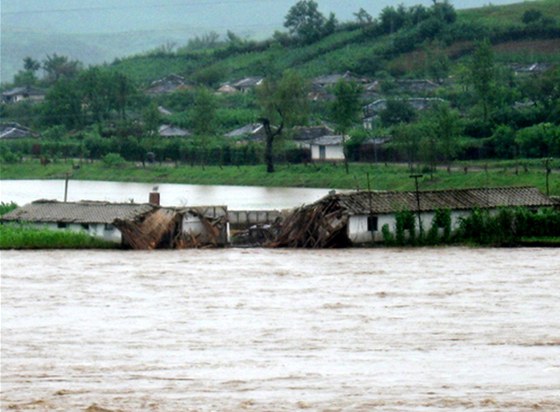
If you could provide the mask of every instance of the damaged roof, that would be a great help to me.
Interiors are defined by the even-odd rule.
[[[533,207],[551,207],[556,204],[536,188],[532,187],[500,187],[494,188],[459,189],[428,191],[419,191],[420,211],[434,211],[439,209],[466,210],[514,206]],[[416,192],[370,192],[365,191],[353,193],[329,195],[316,203],[336,201],[349,215],[378,214],[392,213],[404,210],[418,211]]]
[[[91,201],[69,202],[66,203],[53,200],[38,200],[16,209],[2,216],[1,221],[14,221],[40,223],[99,223],[112,224],[115,219],[131,220],[153,210],[155,206],[148,204],[118,203],[100,202]]]

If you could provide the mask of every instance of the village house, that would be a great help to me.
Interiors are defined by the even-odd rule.
[[[257,86],[261,85],[264,80],[264,78],[260,77],[246,77],[236,82],[232,85],[233,87],[241,92],[246,93],[250,91],[250,90],[254,90]]]
[[[402,211],[411,211],[420,219],[414,223],[426,232],[431,228],[437,210],[449,210],[451,215],[451,231],[456,230],[459,226],[461,218],[467,216],[475,209],[484,209],[492,212],[504,207],[524,207],[535,209],[555,206],[556,203],[533,187],[503,187],[495,188],[462,189],[410,192],[380,192],[362,191],[350,193],[333,193],[310,205],[304,206],[296,210],[285,220],[277,237],[269,246],[276,247],[308,247],[312,248],[343,247],[384,241],[382,232],[384,225],[393,234],[396,229],[396,215]]]
[[[228,83],[224,83],[226,84],[223,84],[218,88],[216,92],[219,94],[234,94],[239,92],[239,90],[234,87],[230,84]]]
[[[229,230],[227,206],[206,206],[175,208],[159,207],[159,193],[150,193],[150,203],[145,204],[100,202],[96,201],[62,202],[51,200],[39,200],[9,212],[0,218],[0,223],[24,223],[34,227],[86,233],[94,237],[130,248],[139,249],[212,247],[226,246],[228,240]]]
[[[37,137],[38,135],[30,129],[19,124],[14,122],[10,122],[6,123],[0,123],[0,139],[13,139],[26,138]]]
[[[159,95],[170,94],[182,90],[187,90],[191,88],[191,86],[187,85],[184,77],[175,74],[171,74],[160,79],[153,81],[148,89],[145,90],[146,94],[153,96]]]
[[[53,200],[38,200],[16,209],[2,216],[0,222],[14,222],[25,223],[35,227],[57,230],[67,230],[77,232],[83,232],[100,239],[121,244],[122,240],[121,232],[114,225],[115,219],[134,219],[144,216],[153,210],[154,206],[149,204],[115,203],[92,201],[70,202],[60,202]]]
[[[367,129],[371,129],[373,123],[379,116],[381,112],[387,108],[387,103],[390,99],[379,99],[363,107],[364,118],[363,119],[363,126]],[[406,98],[396,99],[396,100],[408,103],[416,110],[421,111],[429,109],[440,103],[444,103],[446,100],[439,98],[426,98],[416,97],[414,98]]]
[[[37,102],[43,101],[45,99],[46,93],[44,90],[39,89],[32,86],[23,86],[21,87],[17,87],[6,91],[2,93],[2,102],[6,104],[13,104],[24,101]]]
[[[184,129],[171,125],[164,124],[164,125],[159,126],[158,130],[158,134],[162,137],[187,137],[191,136],[191,134],[188,130]]]
[[[400,79],[395,81],[395,85],[400,92],[409,93],[415,95],[431,93],[440,87],[440,85],[430,80],[422,79]]]
[[[292,138],[294,142],[298,147],[309,148],[313,141],[324,136],[330,135],[334,135],[334,130],[326,125],[317,125],[315,126],[297,126],[292,129]]]
[[[264,126],[260,123],[251,123],[233,130],[223,135],[226,136],[224,137],[235,139],[255,141],[260,141],[264,140],[265,136]]]
[[[344,147],[345,137],[342,135],[327,135],[316,139],[310,144],[311,154],[311,160],[316,161],[337,162],[344,161],[345,157],[344,152]]]

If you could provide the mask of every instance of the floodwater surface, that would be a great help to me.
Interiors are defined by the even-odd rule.
[[[19,411],[83,411],[93,406],[120,411],[291,411],[295,410],[364,411],[437,411],[446,410],[507,411],[560,410],[560,254],[557,249],[490,249],[442,248],[432,249],[267,250],[257,249],[192,250],[147,252],[97,251],[1,251],[2,286],[1,409]]]

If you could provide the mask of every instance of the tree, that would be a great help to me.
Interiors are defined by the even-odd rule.
[[[388,100],[385,109],[380,112],[380,117],[381,121],[384,126],[388,126],[395,125],[401,123],[407,123],[413,121],[416,117],[416,111],[412,105],[408,101],[404,100]]]
[[[362,87],[354,81],[347,81],[341,78],[335,85],[333,91],[335,98],[331,107],[331,117],[336,125],[336,131],[342,134],[344,147],[346,142],[345,137],[349,129],[358,121],[362,106],[361,101]],[[344,149],[346,173],[348,173],[348,154],[346,148]]]
[[[493,52],[490,42],[486,39],[478,44],[472,56],[470,67],[471,81],[475,92],[481,103],[483,111],[483,121],[487,122],[489,115],[489,111],[491,100],[495,87],[495,72]]]
[[[457,139],[461,132],[461,126],[460,115],[456,110],[452,110],[448,104],[442,103],[435,106],[428,116],[428,120],[433,133],[437,140],[436,146],[431,148],[437,152],[435,158],[440,158],[449,165],[457,150]]]
[[[318,9],[318,4],[312,0],[301,0],[290,8],[285,18],[284,27],[288,28],[291,34],[297,37],[304,43],[311,43],[318,40],[324,36],[331,33],[336,27],[336,17],[331,12],[328,21]]]
[[[442,83],[444,79],[448,77],[450,69],[449,59],[445,51],[440,43],[435,41],[425,48],[426,52],[426,71],[429,77],[439,83]]]
[[[276,137],[280,136],[284,128],[299,124],[304,124],[307,119],[308,111],[307,98],[308,88],[303,78],[296,71],[287,71],[279,78],[272,75],[264,80],[263,84],[257,89],[257,96],[261,111],[260,121],[263,125],[266,134],[265,149],[265,161],[268,173],[274,173],[273,148],[273,144]],[[272,128],[275,123],[277,128]]]
[[[30,57],[25,57],[23,60],[23,70],[18,71],[18,72],[14,77],[14,84],[17,86],[30,86],[36,84],[37,82],[36,72],[41,68],[41,64],[36,60]]]
[[[160,114],[156,103],[152,102],[149,106],[145,108],[142,114],[143,122],[145,131],[149,136],[153,136],[157,133],[160,121]]]
[[[96,67],[92,67],[80,73],[78,80],[84,111],[91,115],[94,122],[100,122],[108,117],[111,110],[112,88],[112,82],[111,75],[102,71]]]
[[[358,12],[353,14],[356,18],[356,19],[360,25],[368,25],[372,23],[373,22],[373,18],[367,11],[362,8],[360,8]]]
[[[215,97],[207,88],[200,88],[195,92],[194,103],[191,113],[191,121],[194,133],[199,136],[207,136],[213,134],[217,128],[215,123],[217,106]]]
[[[23,59],[24,65],[24,70],[34,72],[38,71],[41,67],[41,66],[40,62],[28,56]]]
[[[81,97],[78,91],[77,85],[74,81],[66,80],[61,80],[52,87],[46,95],[44,108],[45,124],[52,125],[64,125],[69,130],[77,127],[82,124],[82,110]]]
[[[74,60],[70,60],[65,56],[60,56],[55,53],[52,56],[47,54],[47,58],[43,61],[43,68],[46,73],[46,80],[50,83],[54,83],[62,78],[71,79],[75,77],[82,68],[81,62]]]
[[[112,102],[115,108],[120,115],[121,120],[126,120],[126,110],[130,103],[132,97],[136,90],[132,82],[126,75],[119,73],[115,73],[111,78],[113,94],[112,92]]]

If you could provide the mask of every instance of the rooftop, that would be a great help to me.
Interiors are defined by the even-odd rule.
[[[426,212],[441,209],[464,210],[517,206],[530,207],[551,207],[556,204],[534,187],[500,187],[496,188],[456,189],[445,190],[419,191],[420,205],[420,211]],[[406,192],[372,192],[362,191],[345,194],[333,194],[321,199],[316,203],[335,201],[351,215],[366,214],[372,213],[377,214],[392,213],[403,210],[418,211],[416,193],[412,191]]]
[[[38,200],[16,209],[2,216],[1,221],[16,221],[38,223],[100,223],[111,224],[116,219],[132,219],[153,210],[154,206],[149,204],[117,203],[87,201],[73,202],[60,202],[53,200]]]

